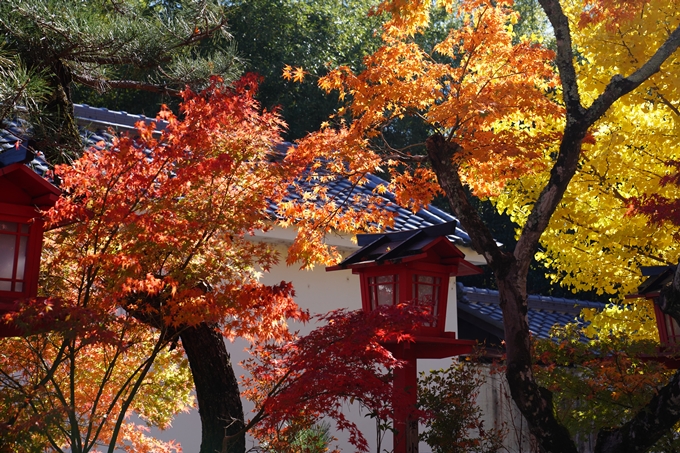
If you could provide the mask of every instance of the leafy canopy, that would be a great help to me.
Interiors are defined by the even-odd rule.
[[[41,291],[50,298],[26,302],[14,321],[27,330],[27,340],[4,339],[1,363],[3,380],[1,409],[7,423],[8,440],[17,452],[37,446],[83,453],[105,447],[112,453],[117,447],[133,451],[170,451],[177,446],[153,440],[125,417],[134,410],[152,425],[166,427],[174,414],[190,405],[191,378],[181,349],[174,349],[183,329],[203,322],[219,325],[225,337],[241,336],[259,341],[288,339],[287,318],[305,320],[307,316],[293,301],[290,284],[267,286],[258,283],[258,273],[276,261],[277,255],[268,245],[248,240],[255,229],[270,229],[265,210],[285,191],[288,170],[270,151],[280,139],[281,120],[275,113],[261,112],[253,96],[258,80],[249,75],[230,87],[217,78],[201,93],[185,90],[182,121],[166,110],[159,115],[167,121],[162,132],[150,125],[138,124],[138,137],[122,136],[86,152],[72,165],[62,165],[56,169],[64,194],[46,215],[50,229],[45,238]]]

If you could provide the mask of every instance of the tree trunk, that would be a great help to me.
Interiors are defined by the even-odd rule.
[[[70,69],[59,60],[55,60],[51,67],[53,74],[48,80],[52,94],[38,116],[31,119],[34,130],[29,145],[33,148],[43,152],[48,162],[53,165],[60,164],[69,164],[80,156],[83,150],[83,144],[76,121],[71,93],[72,78]]]
[[[244,417],[237,380],[231,365],[230,356],[226,349],[224,338],[216,325],[202,324],[184,329],[179,336],[189,361],[194,381],[202,427],[202,438],[200,453],[214,453],[222,451],[225,436],[238,434],[244,426]],[[226,447],[229,453],[245,453],[245,434],[242,433]]]
[[[553,453],[576,453],[577,449],[567,429],[559,423],[555,417],[551,392],[538,386],[533,376],[531,350],[531,340],[527,317],[527,303],[526,280],[529,264],[517,260],[516,256],[499,250],[489,230],[483,223],[468,200],[455,164],[456,153],[463,151],[457,143],[448,141],[441,135],[436,134],[427,139],[426,144],[429,160],[449,203],[471,238],[473,247],[483,254],[494,273],[498,285],[505,332],[507,366],[506,375],[513,400],[529,423],[530,430],[537,438],[542,451]]]

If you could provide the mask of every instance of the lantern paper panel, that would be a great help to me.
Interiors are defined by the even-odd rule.
[[[21,293],[24,289],[27,252],[27,248],[29,237],[30,225],[16,222],[0,221],[0,291],[16,292]]]

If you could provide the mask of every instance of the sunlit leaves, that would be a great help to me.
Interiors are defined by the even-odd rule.
[[[394,368],[402,365],[384,346],[385,342],[413,341],[410,333],[414,326],[427,321],[427,315],[411,305],[398,306],[386,306],[368,313],[361,311],[350,312],[336,311],[320,317],[326,324],[294,342],[278,345],[253,345],[255,357],[246,363],[251,376],[244,380],[249,389],[246,394],[256,405],[255,421],[261,422],[254,429],[254,436],[271,446],[281,439],[286,439],[286,430],[295,429],[300,422],[326,416],[334,419],[338,428],[349,432],[351,442],[359,451],[368,451],[367,442],[355,424],[346,419],[343,410],[346,403],[355,401],[376,417],[383,420],[390,419],[395,404],[407,404],[403,401],[394,401],[391,375]]]
[[[641,408],[670,377],[673,372],[654,359],[658,352],[658,334],[655,327],[653,306],[650,301],[636,301],[634,305],[626,306],[611,305],[600,311],[588,308],[582,312],[583,323],[574,323],[554,330],[552,339],[538,341],[536,345],[537,364],[535,370],[539,383],[554,392],[558,417],[575,433],[588,434],[603,427],[620,425]]]
[[[290,293],[290,289],[267,289],[257,282],[255,270],[269,268],[278,258],[269,246],[248,239],[257,229],[268,229],[266,209],[281,196],[286,186],[285,169],[270,156],[270,150],[279,141],[282,122],[274,113],[257,113],[258,107],[252,96],[258,79],[250,74],[230,88],[215,80],[210,88],[199,94],[186,92],[181,122],[167,111],[161,113],[170,122],[158,137],[149,126],[139,126],[140,139],[125,137],[115,139],[112,150],[88,152],[73,165],[59,169],[63,189],[68,193],[48,215],[53,224],[71,223],[51,236],[56,242],[48,270],[66,264],[77,274],[87,275],[87,292],[77,288],[73,295],[85,304],[94,302],[112,307],[120,306],[176,326],[231,319],[227,332],[236,331],[243,336],[250,327],[264,335],[256,321],[261,304],[271,303],[273,308]],[[273,317],[294,315],[294,309],[289,307],[265,312]],[[49,275],[48,283],[62,278],[62,272]],[[208,283],[212,291],[199,290]],[[285,321],[277,329],[285,331]]]
[[[678,198],[677,186],[663,184],[664,177],[672,170],[665,163],[680,158],[677,143],[678,123],[678,57],[673,55],[642,87],[619,100],[595,126],[583,149],[579,168],[541,241],[544,248],[537,256],[555,270],[554,280],[578,290],[594,289],[601,293],[624,295],[634,292],[640,281],[639,266],[675,264],[678,258],[677,228],[667,224],[650,225],[647,216],[629,216],[635,200],[662,198],[673,200]],[[651,56],[680,21],[680,13],[677,2],[655,1],[625,2],[572,0],[565,3],[565,9],[573,23],[572,38],[576,52],[579,87],[583,104],[588,107],[615,74],[629,75]],[[506,189],[498,192],[497,205],[521,224],[548,176],[547,172],[542,175],[530,175],[509,183]],[[556,154],[557,148],[547,148],[546,159]]]
[[[292,300],[293,288],[286,282],[268,287],[257,282],[259,271],[268,269],[278,258],[273,248],[250,238],[256,230],[270,228],[267,209],[283,195],[293,174],[271,153],[283,125],[278,115],[261,111],[253,96],[258,81],[256,76],[248,75],[229,87],[216,78],[202,93],[185,92],[181,120],[165,109],[158,115],[168,122],[163,132],[139,123],[136,137],[125,135],[115,138],[107,150],[88,150],[74,164],[57,168],[64,195],[45,216],[52,229],[46,234],[42,290],[50,298],[26,301],[14,322],[29,333],[54,332],[31,336],[24,340],[4,340],[0,379],[4,377],[2,409],[4,438],[16,440],[16,452],[33,445],[67,446],[73,453],[83,453],[108,446],[111,453],[117,447],[132,451],[176,451],[177,444],[158,441],[126,418],[134,411],[147,423],[165,429],[176,413],[192,406],[190,371],[182,350],[176,346],[181,329],[205,322],[219,324],[227,337],[239,336],[258,341],[275,341],[289,338],[287,319],[305,320],[307,316]]]
[[[336,92],[346,103],[346,109],[331,117],[324,128],[305,137],[286,159],[305,161],[315,169],[323,165],[329,174],[309,173],[308,181],[328,179],[339,173],[360,185],[367,172],[389,173],[392,179],[388,188],[396,194],[395,200],[415,210],[428,204],[439,191],[438,183],[425,163],[422,144],[414,143],[403,149],[396,149],[389,141],[387,131],[396,123],[408,118],[423,124],[425,129],[460,145],[460,151],[451,163],[460,166],[462,179],[478,194],[486,196],[500,193],[506,182],[522,174],[535,173],[545,168],[552,144],[562,136],[558,128],[563,108],[554,100],[559,84],[551,60],[554,53],[541,45],[512,35],[512,23],[518,19],[509,2],[493,2],[469,0],[458,2],[419,2],[385,1],[377,10],[388,14],[383,36],[383,46],[364,59],[365,70],[358,72],[341,65],[319,80],[319,86],[327,92]],[[368,208],[332,226],[330,220],[337,207],[325,192],[317,192],[313,197],[284,205],[286,217],[305,219],[307,225],[323,225],[342,230],[342,225],[366,229],[390,224],[368,201]],[[459,18],[459,23],[439,44],[429,43],[427,52],[420,44],[420,33],[424,32],[434,8],[442,8]],[[296,245],[302,259],[314,256],[311,251]],[[292,67],[286,76],[294,77]]]

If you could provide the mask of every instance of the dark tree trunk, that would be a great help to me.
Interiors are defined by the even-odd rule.
[[[34,129],[29,145],[45,154],[47,160],[51,165],[62,164],[69,164],[80,156],[83,150],[83,144],[76,121],[71,93],[72,76],[70,69],[59,60],[55,60],[51,67],[53,75],[48,80],[52,92],[40,115],[31,119]]]
[[[536,436],[542,451],[553,453],[576,453],[576,447],[567,430],[555,418],[551,392],[538,386],[533,375],[530,338],[526,316],[527,309],[526,279],[529,266],[538,246],[540,239],[576,171],[581,154],[581,145],[591,126],[602,117],[617,99],[636,88],[660,69],[662,63],[680,47],[680,27],[676,28],[651,58],[632,74],[626,77],[619,75],[613,77],[605,89],[588,108],[582,106],[578,86],[569,23],[558,0],[538,0],[547,15],[555,33],[557,52],[556,65],[560,73],[566,117],[564,133],[557,159],[551,171],[550,179],[535,202],[513,253],[500,250],[490,232],[468,200],[458,173],[459,154],[464,152],[458,144],[436,133],[426,140],[428,158],[451,207],[471,239],[473,248],[484,256],[495,276],[499,291],[504,319],[507,365],[506,374],[513,399],[528,422],[532,433]],[[643,452],[680,419],[680,379],[677,374],[649,403],[624,426],[600,432],[596,448],[597,453],[630,452]]]
[[[230,356],[226,349],[224,338],[216,325],[202,324],[184,329],[179,336],[189,361],[194,381],[202,427],[202,438],[200,453],[218,453],[222,451],[225,437],[238,434],[244,426],[244,417],[237,380],[231,365]],[[230,453],[245,453],[245,436],[243,432],[228,444],[226,451]]]
[[[516,256],[500,250],[487,227],[483,223],[468,200],[455,163],[457,153],[462,151],[457,143],[448,141],[442,135],[433,135],[427,139],[426,144],[429,158],[440,185],[444,191],[451,206],[466,230],[470,235],[473,247],[484,255],[495,276],[498,285],[501,305],[503,311],[506,346],[507,368],[506,374],[513,399],[528,422],[531,431],[539,441],[542,451],[553,453],[576,453],[577,449],[567,429],[558,422],[555,416],[550,392],[538,386],[534,379],[532,370],[531,341],[527,317],[527,305],[526,282],[528,265],[518,260]]]

